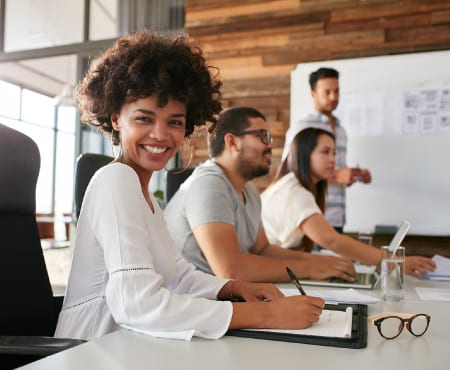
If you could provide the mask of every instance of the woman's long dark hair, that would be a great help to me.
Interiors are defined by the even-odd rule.
[[[327,180],[320,180],[315,184],[313,183],[310,162],[311,154],[318,144],[318,140],[321,135],[326,135],[335,140],[334,136],[331,132],[317,128],[306,128],[298,133],[294,138],[291,145],[287,156],[282,162],[277,169],[273,182],[275,182],[290,172],[293,172],[302,186],[313,194],[317,204],[323,213],[325,213],[326,206]],[[302,245],[303,249],[310,251],[313,246],[313,242],[305,235]]]

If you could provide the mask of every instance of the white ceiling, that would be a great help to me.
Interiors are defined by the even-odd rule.
[[[30,59],[30,53],[37,49],[48,48],[48,50],[62,49],[64,46],[81,44],[83,40],[84,12],[84,1],[78,0],[6,0],[5,17],[5,35],[4,46],[5,54],[19,54],[28,53],[27,58],[19,60],[0,62],[0,79],[52,96],[59,95],[67,85],[75,86],[77,82],[77,56],[73,55],[54,56],[36,59]],[[168,19],[171,4],[179,6],[185,2],[181,0],[91,0],[89,28],[89,40],[94,41],[112,39],[118,36],[118,19],[127,22],[132,22],[137,20],[145,24],[148,11],[152,14],[151,24],[158,22],[164,23]],[[58,54],[68,53],[65,51]]]
[[[28,50],[82,42],[83,26],[84,2],[69,0],[7,0],[5,15],[5,52],[16,52],[22,50]],[[75,54],[35,59],[26,59],[18,61],[0,63],[0,79],[53,96],[60,94],[64,87],[68,84],[75,86],[77,82],[77,59]],[[118,0],[91,0],[90,40],[106,39],[115,37],[118,7]]]
[[[58,95],[66,84],[73,86],[77,84],[76,77],[77,63],[75,54],[74,55],[62,56],[36,59],[32,59],[15,62],[10,62],[0,63],[0,79],[26,87],[51,96]]]

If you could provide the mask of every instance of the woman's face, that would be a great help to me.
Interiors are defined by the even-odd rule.
[[[176,153],[184,139],[186,124],[186,104],[169,98],[167,105],[163,107],[158,107],[156,94],[152,96],[123,104],[119,113],[112,115],[113,128],[120,132],[120,144],[122,152],[122,161],[132,167],[137,172],[142,184],[149,181],[153,171],[161,170]]]
[[[333,173],[335,168],[335,144],[333,139],[329,135],[323,134],[318,137],[318,141],[316,146],[312,152],[310,158],[311,175],[314,184],[321,180],[325,180],[329,178]]]

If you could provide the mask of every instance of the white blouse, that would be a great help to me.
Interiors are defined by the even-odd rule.
[[[268,240],[273,244],[277,244],[287,248],[299,247],[304,235],[299,227],[302,222],[314,214],[323,214],[318,206],[312,193],[304,188],[299,182],[294,173],[290,172],[277,181],[269,187],[261,194],[262,204],[262,215],[263,223]]]
[[[89,339],[98,337],[123,327],[155,336],[189,340],[194,336],[216,339],[224,335],[228,328],[232,317],[232,303],[215,300],[219,291],[227,281],[198,271],[181,257],[168,233],[161,210],[155,198],[150,194],[155,211],[153,213],[146,202],[136,172],[130,167],[120,163],[113,163],[102,168],[94,175],[86,191],[77,227],[77,232],[68,287],[58,322],[55,337]]]

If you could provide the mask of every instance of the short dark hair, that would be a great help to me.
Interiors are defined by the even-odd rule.
[[[221,110],[220,93],[221,81],[217,79],[218,69],[209,65],[200,49],[192,44],[192,40],[182,35],[165,35],[149,30],[144,30],[123,36],[91,63],[90,67],[77,90],[78,106],[82,122],[98,127],[101,131],[112,134],[114,143],[118,144],[118,132],[113,130],[111,119],[111,115],[118,112],[125,101],[149,97],[156,93],[158,100],[158,106],[166,106],[169,98],[186,103],[187,111],[185,136],[189,136],[194,130],[194,126],[205,125],[207,121],[215,122],[215,117]]]
[[[311,89],[311,90],[315,90],[317,82],[319,79],[328,78],[334,78],[338,79],[339,77],[339,73],[336,69],[330,68],[322,67],[317,70],[316,71],[311,73],[309,77],[309,82]]]
[[[248,107],[232,107],[223,110],[219,115],[216,123],[211,126],[209,130],[209,146],[210,156],[214,158],[221,154],[224,150],[225,144],[224,138],[227,133],[244,130],[250,126],[249,118],[262,118],[265,122],[266,120],[264,115],[256,109]]]

